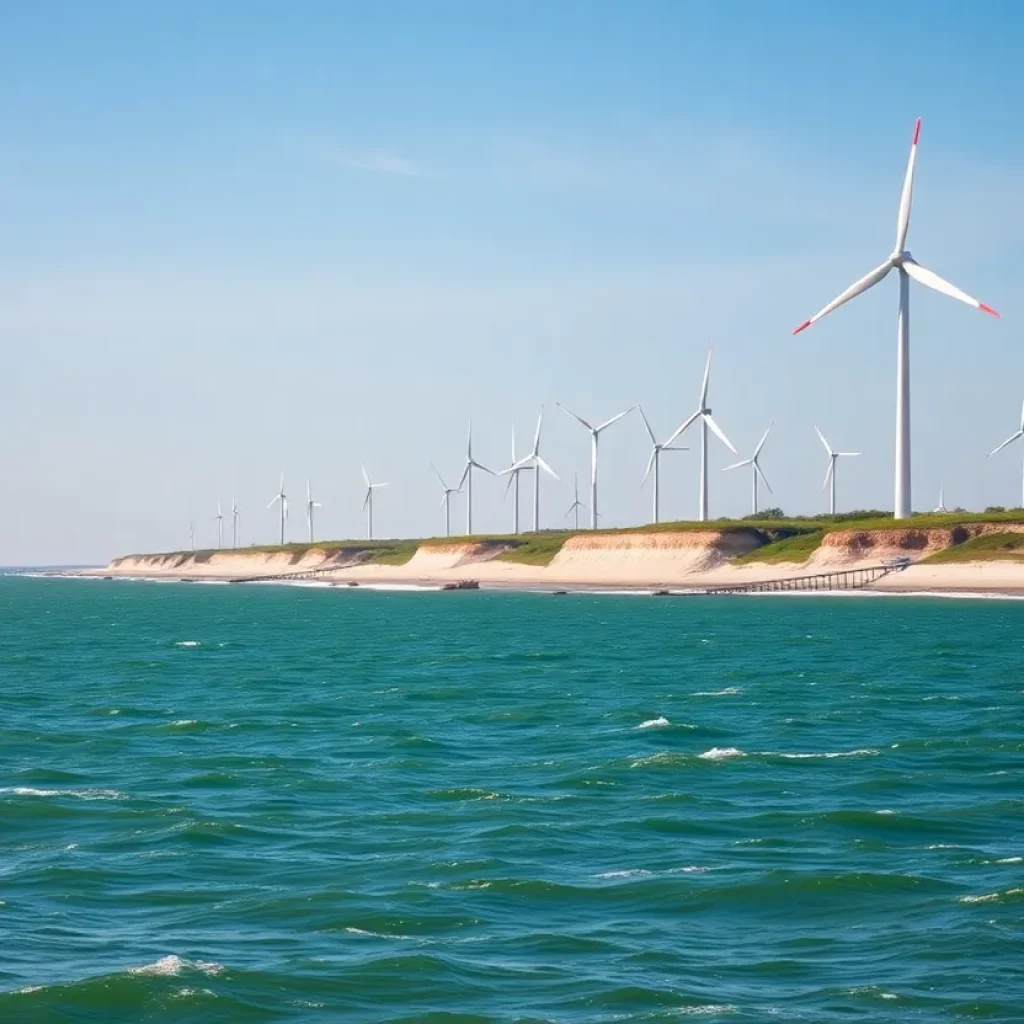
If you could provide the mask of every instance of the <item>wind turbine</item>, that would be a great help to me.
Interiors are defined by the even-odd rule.
[[[189,525],[190,546],[192,552],[195,552],[195,522],[192,520],[190,520]]]
[[[470,422],[467,447],[466,464],[459,485],[459,491],[465,483],[467,492],[467,536],[472,536],[473,532],[472,518],[473,476],[472,472],[474,468],[482,470],[491,475],[496,475],[492,470],[475,460],[472,453],[472,425]]]
[[[666,444],[658,442],[641,405],[639,410],[652,444],[652,449],[641,484],[641,488],[653,469],[653,523],[659,523],[660,499],[660,456],[663,451],[684,451],[689,449],[685,447],[670,447]]]
[[[220,502],[218,502],[216,515],[213,517],[217,522],[218,539],[217,546],[218,550],[223,549],[223,522],[224,518]]]
[[[566,517],[574,513],[574,529],[579,531],[579,510],[588,508],[579,500],[578,485],[578,474],[574,474],[574,501],[566,513]]]
[[[833,450],[817,426],[813,427],[829,455],[829,465],[824,480],[823,489],[831,484],[830,495],[830,513],[833,517],[836,513],[836,463],[840,457],[854,457],[863,454],[859,452],[837,452]]]
[[[899,305],[897,323],[897,374],[894,517],[900,520],[911,516],[910,366],[909,303],[909,278],[998,318],[997,312],[920,265],[905,248],[910,220],[914,176],[921,122],[919,117],[915,126],[899,207],[895,248],[887,260],[855,283],[793,332],[797,334],[840,306],[876,285],[895,268],[899,275]]]
[[[944,485],[940,485],[940,490],[939,499],[937,507],[933,510],[935,514],[946,514],[948,511],[944,504]]]
[[[233,495],[232,500],[231,516],[232,518],[232,532],[233,548],[237,549],[239,545],[239,529],[240,513],[236,503],[235,497]]]
[[[282,471],[280,484],[278,493],[274,497],[268,504],[267,509],[271,508],[276,503],[280,503],[280,545],[284,547],[285,541],[285,529],[288,511],[288,504],[284,489],[284,474]]]
[[[632,407],[616,415],[595,427],[581,417],[564,406],[556,402],[565,412],[584,426],[591,436],[591,529],[597,529],[598,505],[597,481],[598,459],[598,442],[600,433],[632,411]]]
[[[435,466],[430,464],[443,489],[443,496],[441,502],[440,507],[444,509],[445,519],[445,537],[451,536],[450,523],[450,500],[452,495],[460,492],[462,488],[450,488],[446,483]]]
[[[1024,436],[1024,404],[1022,406],[1020,425],[1019,429],[1013,434],[989,453],[989,457],[1011,444],[1020,438]],[[1022,484],[1022,506],[1024,506],[1024,484]]]
[[[308,536],[310,545],[314,542],[314,508],[322,508],[322,504],[314,500],[311,493],[311,485],[309,479],[307,479],[307,495],[306,510],[308,526]]]
[[[520,492],[519,475],[528,467],[520,462],[517,457],[515,428],[513,424],[512,435],[512,461],[509,469],[503,471],[500,475],[509,474],[509,479],[506,489],[506,499],[510,488],[513,492],[513,535],[518,535],[520,531],[519,515],[520,511],[519,490]]]
[[[751,458],[737,462],[724,469],[730,470],[750,465],[752,469],[752,512],[755,517],[758,512],[758,479],[759,475],[769,493],[774,494],[759,462],[759,455],[772,428],[774,420],[772,421],[757,445]]]
[[[517,473],[521,469],[532,468],[534,472],[533,505],[533,532],[539,532],[539,494],[540,472],[541,468],[556,480],[558,476],[543,458],[539,455],[539,449],[543,412],[543,406],[539,414],[532,448],[530,453],[518,461],[514,461],[512,466],[501,472],[505,474]]]
[[[371,483],[365,467],[361,467],[363,476],[367,489],[363,503],[363,507],[367,512],[367,538],[373,540],[373,491],[378,488],[387,487],[388,483]]]
[[[700,420],[701,432],[700,490],[698,520],[702,522],[708,520],[708,468],[707,459],[708,427],[735,455],[737,451],[713,418],[711,409],[707,404],[710,370],[713,346],[709,350],[704,373],[698,409],[680,425],[667,441],[665,447],[669,446],[695,422]]]

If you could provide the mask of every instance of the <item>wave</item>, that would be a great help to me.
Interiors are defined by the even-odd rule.
[[[748,756],[747,753],[737,748],[732,747],[722,748],[714,747],[698,755],[700,759],[705,760],[717,761],[735,758],[740,758]]]
[[[17,786],[13,787],[0,787],[0,795],[8,794],[20,797],[35,797],[39,798],[68,797],[84,800],[121,800],[130,799],[129,795],[114,789],[86,789],[82,790],[64,789],[41,789],[33,787]]]
[[[1007,899],[1018,899],[1024,895],[1024,888],[1020,887],[1015,887],[999,892],[995,892],[977,895],[966,895],[958,898],[958,902],[968,904],[1001,902]]]
[[[217,976],[225,971],[224,966],[216,962],[184,959],[176,955],[171,954],[163,957],[152,963],[127,969],[127,973],[133,975],[160,976],[177,976],[186,971],[195,971],[208,976]]]
[[[635,727],[637,729],[644,729],[664,727],[668,726],[671,724],[668,719],[663,716],[659,716],[658,718],[645,721]]]
[[[711,697],[739,695],[745,691],[742,687],[735,686],[731,686],[719,690],[711,691],[698,691],[691,694],[692,696]]]

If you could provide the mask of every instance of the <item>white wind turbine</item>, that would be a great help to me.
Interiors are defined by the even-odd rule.
[[[271,508],[276,503],[280,503],[280,525],[279,542],[282,547],[285,543],[285,532],[288,509],[288,503],[284,488],[284,473],[282,472],[278,493],[274,497],[268,504],[267,509]]]
[[[707,458],[708,428],[736,455],[737,451],[713,418],[711,409],[707,404],[710,370],[713,348],[710,346],[704,373],[698,409],[678,427],[665,444],[667,448],[694,423],[700,419],[701,428],[700,490],[698,520],[702,522],[708,520],[708,467]]]
[[[237,549],[239,545],[239,536],[240,512],[236,503],[235,497],[233,495],[232,500],[231,516],[232,518],[232,532],[233,548]]]
[[[367,488],[363,503],[363,507],[367,513],[367,538],[373,540],[373,493],[375,489],[388,486],[388,483],[371,483],[365,467],[361,467],[364,480]]]
[[[532,468],[534,476],[533,499],[533,532],[539,532],[539,495],[540,473],[541,468],[556,480],[560,478],[541,456],[539,450],[543,413],[543,406],[539,414],[532,448],[529,454],[518,461],[514,461],[512,466],[502,472],[502,474],[517,474],[519,470]]]
[[[445,537],[451,536],[450,521],[450,501],[453,494],[461,493],[461,488],[450,488],[446,483],[435,466],[431,463],[431,467],[441,484],[443,491],[443,495],[440,506],[444,510],[445,528]]]
[[[1019,429],[1012,435],[990,452],[988,457],[990,457],[1011,444],[1020,438],[1024,436],[1024,405],[1022,405],[1020,424]],[[1022,507],[1024,507],[1024,484],[1022,484]]]
[[[311,484],[309,479],[307,479],[307,492],[306,511],[308,527],[308,540],[311,545],[314,541],[314,508],[322,508],[322,504],[314,500],[311,493]]]
[[[216,515],[213,517],[217,523],[217,532],[218,536],[217,545],[218,550],[223,549],[223,526],[224,516],[222,512],[222,508],[220,502],[218,502]]]
[[[190,520],[189,525],[190,547],[192,552],[195,552],[195,522],[192,520]]]
[[[497,475],[492,470],[475,460],[472,453],[472,424],[470,423],[467,446],[466,464],[459,485],[459,491],[466,484],[467,502],[467,536],[472,536],[473,532],[472,514],[473,508],[473,469],[479,469],[493,476]]]
[[[667,443],[659,443],[641,406],[638,406],[639,410],[652,444],[652,450],[641,483],[641,488],[653,470],[653,522],[658,524],[660,512],[660,456],[663,451],[681,451],[690,450],[686,447],[669,447]]]
[[[566,413],[576,420],[591,434],[591,528],[595,530],[597,526],[598,508],[597,476],[598,466],[598,442],[600,433],[628,414],[634,407],[628,409],[616,415],[595,427],[581,417],[564,406],[556,402]]]
[[[509,478],[505,493],[506,499],[510,488],[513,492],[513,535],[518,535],[520,531],[520,524],[519,520],[520,506],[519,494],[520,490],[519,477],[522,472],[528,468],[525,464],[521,463],[517,456],[515,426],[512,430],[512,460],[509,469],[502,471],[501,475],[507,474]]]
[[[933,511],[937,514],[944,514],[948,512],[948,510],[944,504],[944,485],[940,485],[940,490],[938,503],[937,507]]]
[[[586,510],[587,506],[580,501],[578,490],[578,474],[574,474],[574,501],[566,513],[566,518],[570,515],[575,513],[574,518],[574,529],[579,531],[579,510],[582,509]]]
[[[914,175],[921,121],[918,117],[915,127],[899,207],[895,248],[887,260],[855,283],[793,332],[798,333],[829,313],[877,284],[895,268],[899,274],[899,307],[897,323],[897,375],[894,515],[897,520],[911,516],[911,481],[909,283],[910,279],[997,317],[997,312],[920,265],[905,248],[910,220]]]
[[[751,458],[737,462],[725,468],[726,471],[743,467],[748,465],[752,467],[752,513],[756,516],[758,512],[758,479],[759,475],[769,493],[774,494],[759,462],[759,456],[773,425],[772,421],[757,445]]]
[[[836,464],[839,458],[861,456],[861,452],[837,452],[833,450],[817,426],[815,425],[815,430],[829,456],[829,465],[824,480],[823,489],[831,484],[830,493],[830,514],[834,516],[836,512]]]

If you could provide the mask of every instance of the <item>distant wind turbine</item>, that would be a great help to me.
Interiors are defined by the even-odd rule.
[[[213,517],[217,522],[217,529],[218,535],[217,546],[218,550],[223,549],[223,522],[224,518],[220,502],[218,502],[216,515]]]
[[[724,468],[728,471],[750,465],[752,469],[752,513],[756,516],[758,512],[758,477],[760,477],[768,491],[773,494],[771,487],[759,463],[759,456],[773,425],[772,421],[758,443],[751,458],[737,462]]]
[[[946,514],[948,511],[944,504],[944,485],[940,485],[940,490],[938,503],[937,507],[933,511],[937,514]]]
[[[445,528],[445,537],[451,536],[450,519],[450,501],[453,494],[460,493],[461,488],[451,488],[446,483],[435,466],[431,463],[431,467],[438,479],[443,489],[443,495],[440,506],[444,510]]]
[[[824,480],[823,489],[831,484],[830,491],[830,514],[834,516],[836,512],[836,464],[839,458],[861,456],[861,452],[837,452],[833,450],[817,426],[815,425],[815,430],[829,456],[829,464]]]
[[[897,379],[894,516],[898,520],[910,517],[912,509],[911,494],[910,381],[909,278],[998,318],[997,312],[920,265],[905,248],[911,213],[914,176],[921,122],[918,117],[914,130],[898,213],[896,243],[893,252],[885,262],[859,280],[793,332],[798,333],[837,308],[871,288],[885,278],[894,268],[898,270],[900,288],[897,327]]]
[[[579,510],[582,509],[586,510],[587,506],[580,501],[578,489],[578,474],[574,474],[574,501],[566,513],[566,518],[570,515],[574,514],[574,529],[579,531]]]
[[[578,415],[559,403],[555,403],[570,416],[575,419],[591,434],[591,529],[597,529],[598,505],[598,490],[597,486],[598,472],[598,443],[600,433],[628,414],[635,406],[628,409],[614,416],[595,427]]]
[[[663,451],[684,451],[689,449],[682,446],[670,447],[665,443],[659,443],[641,406],[639,406],[639,410],[652,444],[652,450],[641,483],[641,488],[653,470],[653,514],[652,521],[657,524],[660,520],[660,456]]]
[[[311,545],[314,541],[314,508],[322,508],[322,504],[313,499],[311,491],[311,484],[309,479],[307,479],[307,492],[306,511],[308,527],[308,540]]]
[[[233,495],[232,500],[231,516],[232,518],[232,532],[233,548],[237,549],[239,545],[239,535],[240,513]]]
[[[543,406],[539,414],[532,448],[529,454],[513,463],[511,467],[503,471],[501,475],[517,473],[521,469],[532,468],[534,476],[533,499],[533,532],[539,532],[539,496],[540,470],[542,469],[555,479],[559,479],[558,475],[540,455],[539,450],[543,413]]]
[[[367,538],[373,540],[373,493],[375,489],[388,486],[388,483],[371,483],[365,467],[361,467],[364,480],[367,488],[363,503],[363,507],[367,513]]]
[[[515,428],[513,424],[512,433],[512,460],[509,468],[498,475],[508,475],[509,479],[505,493],[506,499],[510,488],[513,492],[513,535],[518,535],[520,531],[520,523],[519,519],[520,509],[520,489],[519,476],[528,467],[520,462],[517,456],[517,452]]]
[[[737,451],[713,418],[711,409],[707,404],[710,370],[713,348],[709,346],[709,351],[706,363],[698,408],[688,419],[684,421],[670,437],[664,446],[668,447],[694,423],[700,420],[701,434],[700,488],[698,518],[701,522],[708,520],[708,467],[707,458],[708,428],[736,455]]]
[[[280,503],[280,527],[279,542],[282,547],[285,543],[285,532],[288,509],[288,503],[284,488],[284,473],[282,472],[278,493],[274,497],[268,504],[267,509],[271,508],[276,503]]]
[[[1019,429],[1012,435],[990,452],[988,457],[990,457],[1011,444],[1020,438],[1024,436],[1024,405],[1022,405],[1020,424]],[[1022,484],[1022,507],[1024,507],[1024,484]]]
[[[192,552],[195,552],[195,522],[192,520],[190,520],[189,525],[190,547]]]
[[[465,484],[467,496],[467,536],[473,536],[473,524],[472,520],[473,506],[473,469],[479,469],[493,476],[497,474],[492,470],[475,460],[472,453],[472,424],[470,423],[467,446],[467,451],[465,467],[459,485],[459,491]]]

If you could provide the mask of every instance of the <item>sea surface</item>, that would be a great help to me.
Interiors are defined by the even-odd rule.
[[[1024,603],[962,600],[566,595],[489,592],[434,593],[0,577],[0,1022],[557,1021],[1021,1021],[1024,1015]]]

